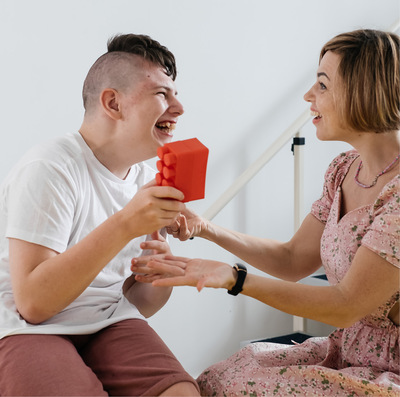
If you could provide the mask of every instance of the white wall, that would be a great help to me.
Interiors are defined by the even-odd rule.
[[[335,34],[360,27],[389,29],[399,17],[399,0],[283,0],[279,1],[249,0],[67,0],[0,0],[0,129],[3,143],[0,147],[0,179],[4,178],[10,168],[25,150],[35,143],[79,128],[82,118],[81,85],[89,67],[106,48],[106,41],[112,34],[132,32],[148,34],[168,47],[176,55],[179,71],[177,82],[180,98],[187,109],[176,132],[176,139],[198,137],[210,150],[205,199],[191,203],[191,207],[202,214],[235,179],[307,106],[302,97],[314,80],[320,47]],[[176,288],[169,304],[149,321],[164,339],[190,373],[196,375],[207,366],[226,357],[238,349],[240,340],[279,335],[291,331],[291,317],[243,296],[231,297],[221,290],[207,290],[199,294],[193,288]],[[215,219],[216,223],[251,234],[287,240],[292,234],[292,156],[289,143]],[[325,170],[332,157],[348,147],[338,143],[321,143],[316,140],[312,124],[303,129],[306,137],[306,184],[305,212],[320,194]],[[174,253],[181,255],[214,258],[234,264],[235,258],[207,242],[197,239],[184,243],[172,242]],[[317,325],[312,332],[323,334],[327,330]]]

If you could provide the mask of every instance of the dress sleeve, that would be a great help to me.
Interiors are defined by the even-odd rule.
[[[374,205],[374,211],[371,224],[368,231],[362,239],[361,244],[379,255],[395,266],[400,268],[400,174],[395,179],[385,186]]]
[[[325,174],[322,196],[314,202],[311,208],[311,214],[315,216],[321,223],[326,223],[330,212],[332,203],[336,192],[343,180],[351,163],[358,154],[353,150],[348,152],[342,153],[335,158],[330,164]]]

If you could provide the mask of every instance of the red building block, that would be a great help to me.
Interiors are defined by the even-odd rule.
[[[160,159],[157,163],[157,167],[159,172],[156,176],[157,184],[161,186],[172,186],[183,192],[185,196],[183,202],[186,202],[204,198],[205,192],[205,183],[207,163],[209,150],[196,138],[172,142],[158,148],[157,154]]]

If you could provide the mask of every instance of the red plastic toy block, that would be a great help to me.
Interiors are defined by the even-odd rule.
[[[158,148],[157,154],[160,159],[157,163],[157,167],[159,172],[156,176],[156,181],[159,186],[172,186],[183,192],[185,196],[183,202],[191,201],[204,198],[205,192],[205,184],[207,163],[209,150],[196,138],[172,142]]]

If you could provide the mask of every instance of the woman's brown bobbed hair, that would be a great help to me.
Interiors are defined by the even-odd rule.
[[[331,51],[339,55],[341,59],[338,69],[338,74],[342,77],[345,93],[340,102],[343,121],[353,129],[357,131],[370,132],[388,132],[400,129],[400,72],[399,59],[400,37],[396,34],[375,30],[363,29],[337,35],[325,44],[320,53],[320,62],[326,51]]]

